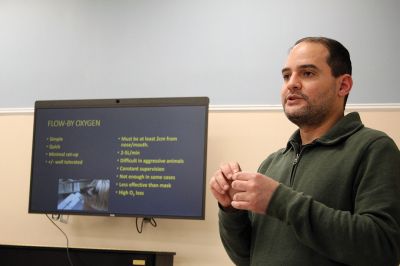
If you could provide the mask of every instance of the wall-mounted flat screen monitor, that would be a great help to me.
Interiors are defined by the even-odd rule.
[[[204,219],[205,207],[206,161],[209,99],[205,97],[180,97],[176,98],[101,99],[95,100],[59,100],[39,101],[35,102],[33,144],[29,204],[29,213],[92,215],[178,218],[189,219]]]

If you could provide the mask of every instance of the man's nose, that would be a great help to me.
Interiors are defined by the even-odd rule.
[[[297,74],[292,74],[290,77],[290,78],[286,85],[289,90],[292,91],[298,90],[301,89],[302,85],[301,86],[301,81],[298,76]]]

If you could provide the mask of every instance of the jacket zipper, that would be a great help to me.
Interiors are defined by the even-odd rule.
[[[296,156],[293,162],[292,163],[292,167],[290,179],[289,186],[292,187],[294,182],[294,178],[297,166],[297,164],[299,160],[301,152],[301,151],[297,153],[296,152]]]

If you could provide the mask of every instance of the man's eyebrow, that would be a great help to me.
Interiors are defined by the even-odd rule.
[[[312,69],[319,70],[319,69],[316,65],[312,64],[305,64],[303,65],[297,66],[296,69],[302,69],[300,70],[307,69]],[[284,73],[292,70],[290,69],[292,68],[286,67],[284,68],[283,68],[281,72]]]

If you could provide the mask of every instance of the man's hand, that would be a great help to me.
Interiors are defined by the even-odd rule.
[[[209,183],[211,191],[214,196],[223,207],[230,207],[233,197],[236,192],[231,186],[232,180],[233,175],[241,171],[239,164],[235,162],[225,164],[221,164],[220,168],[217,170],[211,178]]]
[[[258,173],[254,173],[238,172],[232,176],[232,181],[231,185],[233,189],[237,191],[233,196],[231,206],[237,209],[247,210],[262,214],[266,214],[268,206],[273,194],[279,185],[279,183],[271,178]]]

